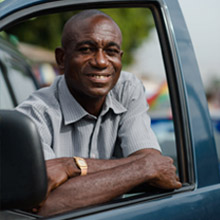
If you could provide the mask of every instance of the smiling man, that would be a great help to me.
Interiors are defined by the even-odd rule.
[[[40,134],[47,166],[48,182],[48,190],[47,199],[35,211],[42,215],[48,215],[96,204],[106,202],[130,190],[143,182],[164,189],[179,189],[181,185],[175,173],[176,169],[173,165],[173,159],[161,155],[159,146],[150,126],[150,121],[147,111],[147,106],[143,87],[140,81],[132,74],[121,71],[122,66],[121,61],[123,53],[121,49],[122,37],[119,27],[108,15],[96,10],[86,10],[72,17],[65,25],[62,37],[62,46],[55,51],[57,63],[63,76],[59,76],[51,86],[37,91],[16,109],[32,118],[37,126]]]
[[[56,49],[57,62],[60,68],[65,74],[66,82],[69,90],[74,97],[88,113],[98,116],[108,93],[115,85],[119,78],[122,65],[121,62],[121,58],[123,53],[120,48],[122,39],[121,32],[117,25],[113,21],[106,17],[103,20],[103,16],[96,16],[92,19],[86,16],[82,21],[79,17],[73,17],[65,26],[62,39],[62,48]],[[81,16],[84,16],[85,11]]]

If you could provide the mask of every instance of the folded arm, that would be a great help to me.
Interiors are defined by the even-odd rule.
[[[65,182],[70,178],[74,177],[79,176],[81,171],[80,170],[75,163],[73,159],[73,157],[65,157],[61,158],[57,158],[49,160],[46,161],[48,180],[48,190],[47,194],[49,195],[50,192]],[[152,149],[144,149],[136,152],[130,155],[130,156],[126,158],[107,160],[97,159],[93,159],[87,158],[85,159],[88,166],[88,172],[86,173],[90,174],[109,169],[137,160],[144,156],[145,154],[149,154],[152,152],[156,153],[160,153],[159,151]]]
[[[68,177],[59,187],[52,191],[38,213],[41,215],[50,215],[74,209],[106,202],[130,190],[134,187],[142,183],[146,182],[151,185],[166,189],[173,189],[180,188],[181,184],[178,179],[175,173],[176,169],[173,165],[173,160],[168,157],[162,156],[159,151],[151,149],[144,150],[141,150],[126,158],[115,160],[104,160],[86,159],[89,169],[88,175],[84,176],[79,176],[79,171],[73,164],[73,159],[72,162],[72,166],[76,172],[74,174],[68,170],[72,176],[76,176],[78,177],[72,178]]]

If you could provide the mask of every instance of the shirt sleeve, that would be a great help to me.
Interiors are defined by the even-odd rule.
[[[138,82],[126,89],[127,95],[129,96],[127,108],[127,112],[124,113],[121,119],[118,135],[119,139],[120,139],[123,156],[125,157],[139,150],[147,148],[152,148],[161,151],[161,149],[159,145],[156,137],[151,127],[151,121],[147,111],[149,107],[147,103],[143,85],[138,79]]]
[[[41,140],[45,160],[52,159],[56,157],[54,152],[52,148],[51,147],[52,140],[51,133],[51,129],[49,121],[46,113],[43,114],[38,111],[34,106],[27,104],[29,103],[24,102],[24,103],[18,106],[15,110],[16,110],[28,116],[35,124],[39,133]]]

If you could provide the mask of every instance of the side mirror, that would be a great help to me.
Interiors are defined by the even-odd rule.
[[[40,139],[34,123],[25,115],[16,111],[1,110],[0,113],[0,209],[28,209],[32,208],[41,202],[45,198],[47,189],[47,180],[46,169]]]

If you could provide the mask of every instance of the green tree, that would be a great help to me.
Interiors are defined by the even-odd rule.
[[[150,10],[149,9],[141,8],[135,8],[125,9],[120,8],[116,9],[107,9],[103,10],[106,14],[110,15],[116,22],[119,26],[122,32],[123,37],[122,48],[124,52],[123,59],[123,64],[126,65],[131,63],[132,61],[132,54],[133,50],[137,48],[143,41],[143,40],[147,38],[149,34],[149,32],[154,26],[154,22],[153,17]]]
[[[76,12],[64,12],[66,13],[53,14],[31,19],[30,20],[17,25],[7,30],[7,33],[12,34],[18,37],[19,41],[41,46],[49,49],[53,50],[60,45],[61,34],[62,32],[63,26],[68,19]],[[136,8],[126,9],[119,8],[117,9],[105,9],[101,10],[110,15],[114,19],[121,29],[123,35],[123,39],[122,48],[124,52],[123,61],[124,66],[132,62],[132,51],[140,45],[143,40],[147,37],[151,28],[154,27],[154,23],[152,15],[149,9],[140,8]]]

